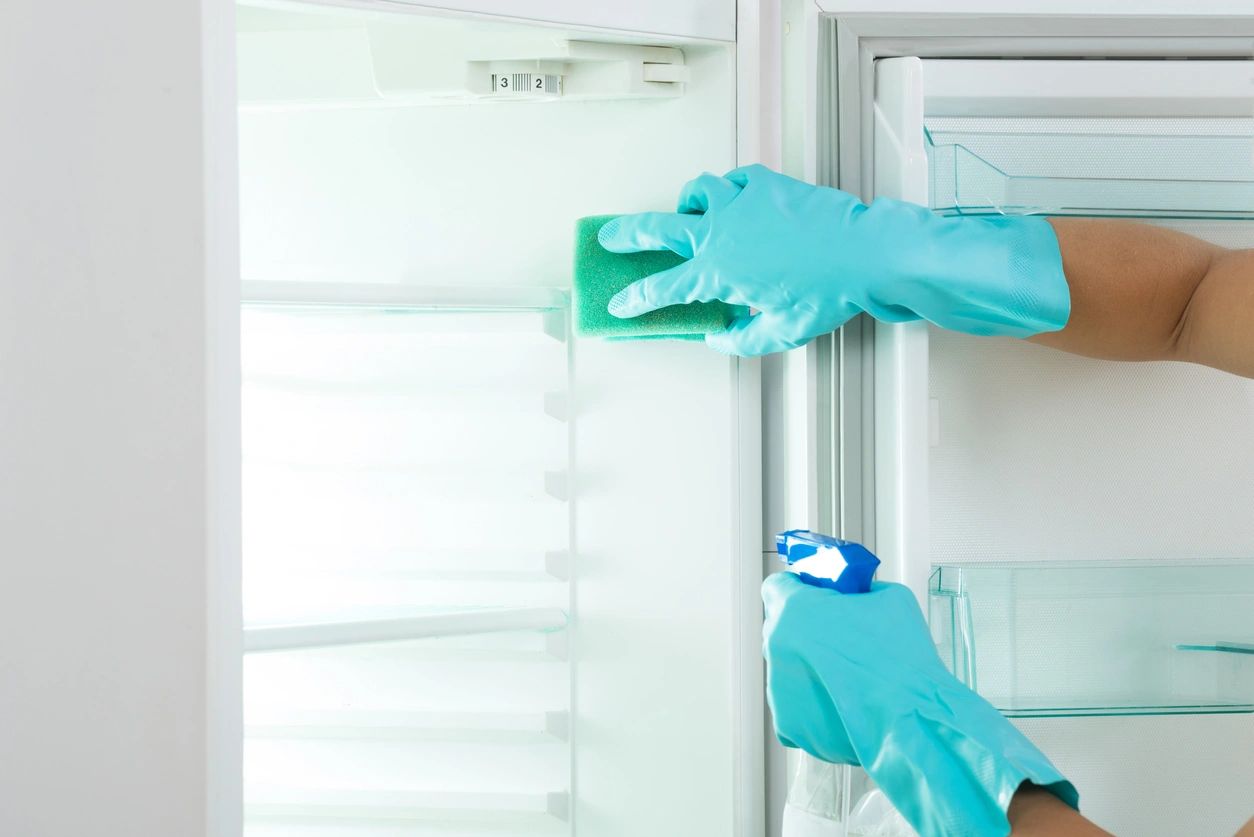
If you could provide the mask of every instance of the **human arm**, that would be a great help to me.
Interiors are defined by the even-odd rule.
[[[1075,789],[1036,747],[994,708],[955,679],[940,661],[914,595],[902,585],[875,583],[869,593],[847,595],[805,584],[792,573],[777,573],[764,581],[764,653],[767,663],[767,696],[780,742],[832,763],[860,764],[912,827],[924,837],[961,834],[970,837],[1004,837],[1012,831],[1007,812],[1026,783],[1047,789],[1065,808],[1079,804]],[[1041,822],[1040,805],[1020,803],[1025,829]],[[1023,831],[1025,837],[1045,837],[1049,832]]]
[[[1034,785],[1023,785],[1015,794],[1006,813],[1011,827],[1010,837],[1111,837],[1110,833],[1092,823],[1049,791]]]
[[[1118,360],[1178,360],[1201,364],[1254,378],[1254,250],[1228,250],[1171,229],[1124,221],[1074,218],[1050,219],[1058,240],[1071,299],[1071,316],[1063,329],[1030,337],[1035,342],[1072,353]]]
[[[1173,359],[1191,361],[1254,377],[1254,251],[1226,250],[1164,228],[1121,221],[1027,217],[940,217],[917,205],[881,198],[868,205],[839,190],[805,184],[760,166],[746,166],[719,177],[705,173],[682,191],[677,213],[643,213],[614,220],[601,229],[601,245],[616,252],[670,248],[690,261],[630,285],[610,302],[610,313],[627,318],[656,308],[698,300],[720,299],[755,309],[755,314],[737,319],[726,332],[707,335],[707,345],[726,353],[751,356],[795,347],[836,328],[861,311],[887,323],[925,319],[941,327],[970,334],[1015,336],[1075,353],[1130,360]]]

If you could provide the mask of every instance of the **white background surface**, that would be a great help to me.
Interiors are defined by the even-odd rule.
[[[7,835],[191,835],[238,832],[235,790],[239,750],[229,718],[238,690],[237,594],[238,468],[231,455],[238,382],[231,363],[239,342],[228,322],[235,306],[234,153],[231,5],[223,0],[189,3],[114,2],[74,8],[17,0],[0,12],[0,93],[7,127],[0,135],[0,534],[0,832]]]

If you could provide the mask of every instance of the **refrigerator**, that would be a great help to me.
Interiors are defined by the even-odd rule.
[[[9,77],[17,90],[54,36],[59,49],[34,94],[14,97],[28,133],[8,138],[7,181],[20,199],[8,264],[32,280],[12,285],[3,368],[17,405],[0,444],[13,471],[43,476],[6,489],[6,552],[35,555],[13,572],[0,616],[15,677],[0,686],[6,718],[0,832],[50,834],[245,834],[255,837],[734,835],[748,837],[900,833],[860,769],[825,766],[776,743],[764,697],[759,583],[778,567],[772,534],[804,526],[861,541],[882,559],[880,575],[915,591],[945,663],[1020,726],[1079,788],[1085,814],[1116,834],[1228,835],[1254,810],[1254,383],[1210,370],[1169,363],[1122,364],[1065,356],[1031,344],[858,319],[798,350],[761,359],[725,358],[694,342],[589,340],[571,332],[572,225],[578,216],[670,209],[686,179],[756,161],[860,196],[910,199],[947,215],[1017,213],[1138,218],[1234,247],[1254,246],[1254,13],[1237,3],[1052,3],[672,0],[590,5],[554,0],[244,0],[159,9],[129,0],[71,17],[31,5]],[[47,601],[59,597],[69,618],[48,619]]]

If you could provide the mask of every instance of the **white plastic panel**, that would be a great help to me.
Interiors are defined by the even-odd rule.
[[[682,53],[691,78],[678,98],[581,101],[455,103],[429,106],[307,107],[290,103],[246,108],[240,113],[241,257],[244,279],[467,285],[564,285],[569,281],[572,223],[582,215],[672,207],[681,184],[703,170],[723,172],[735,164],[734,59],[730,48],[686,45]],[[343,83],[342,72],[357,66],[357,55],[322,48],[294,54],[272,39],[272,49],[250,52],[240,85],[249,87],[249,67],[283,67],[290,77]],[[408,17],[396,52],[443,55],[450,21]],[[481,39],[487,53],[500,41],[539,40],[561,34],[531,27],[474,28],[465,23],[458,41]],[[361,22],[341,15],[299,16],[301,36]],[[283,34],[270,17],[244,36]],[[447,59],[458,73],[464,66],[459,54]],[[310,16],[325,29],[310,29]]]
[[[1036,719],[1014,722],[1079,789],[1081,809],[1087,817],[1115,834],[1143,837],[1178,837],[1185,834],[1224,837],[1234,834],[1252,815],[1250,788],[1254,786],[1254,726],[1249,715]]]
[[[925,473],[928,432],[927,382],[928,344],[926,323],[912,323],[875,325],[875,435],[876,551],[883,562],[882,576],[909,585],[922,604],[926,599],[928,563],[927,495],[920,474]],[[875,146],[874,196],[927,203],[928,163],[923,144],[923,64],[916,57],[878,60],[875,66],[874,142]]]
[[[575,0],[442,0],[433,3],[421,0],[396,0],[396,2],[424,8],[465,12],[480,15],[562,25],[582,26],[662,35],[731,41],[735,39],[736,8],[734,0],[640,0],[630,3],[588,3]]]
[[[576,815],[579,828],[607,837],[657,833],[734,834],[732,757],[732,657],[739,653],[732,604],[740,601],[728,568],[734,551],[731,507],[733,427],[725,413],[731,375],[727,362],[697,343],[674,347],[653,341],[634,345],[585,341],[578,346],[576,376],[579,404],[576,455],[578,478],[576,548],[580,563],[576,594]]]
[[[1250,113],[1250,90],[1254,80],[1254,61],[1198,61],[1126,60],[1084,61],[931,59],[925,62],[927,78],[925,108],[929,118],[975,116],[1096,117],[1248,117]]]
[[[300,532],[302,519],[316,520],[324,534],[277,558],[281,573],[305,571],[300,589],[267,600],[265,619],[349,618],[412,607],[479,606],[550,607],[565,578],[572,584],[568,643],[535,633],[508,639],[525,646],[449,648],[441,640],[250,655],[248,675],[272,721],[256,727],[285,726],[276,689],[300,696],[302,716],[378,737],[381,717],[421,727],[457,713],[536,718],[564,707],[575,767],[563,827],[609,837],[650,833],[756,833],[742,800],[761,797],[760,770],[743,760],[761,744],[761,710],[741,698],[745,659],[758,663],[758,649],[740,639],[757,617],[756,582],[746,593],[742,559],[759,568],[756,532],[746,559],[740,551],[741,479],[756,479],[756,460],[740,452],[756,442],[737,425],[737,363],[691,343],[575,341],[566,360],[572,386],[559,393],[536,361],[555,342],[538,332],[533,343],[483,340],[438,341],[432,347],[393,333],[333,341],[281,355],[282,362],[343,378],[333,388],[281,386],[266,403],[315,418],[285,434],[282,424],[266,428],[270,458],[312,454],[329,467],[353,458],[369,466],[341,479],[299,482],[312,501],[269,522],[270,534]],[[399,301],[435,294],[443,305],[482,306],[493,298],[560,300],[569,281],[573,220],[592,213],[670,208],[682,183],[702,170],[723,171],[735,165],[733,55],[726,46],[682,46],[691,77],[682,98],[371,107],[248,106],[241,114],[243,275],[264,285],[268,299],[310,298],[310,282],[332,290],[311,294],[324,304],[345,305],[388,306],[379,285],[392,285]],[[407,834],[552,834],[551,824],[518,819],[432,826],[415,817]],[[255,834],[387,834],[380,823],[338,831],[326,820],[302,825],[255,820]],[[292,759],[293,736],[261,745],[255,776],[281,777]],[[321,782],[344,784],[325,742],[305,749]],[[447,406],[482,418],[472,446],[441,418]],[[405,472],[449,475],[446,489],[434,497],[406,486]],[[363,572],[351,580],[324,570],[356,542]],[[573,444],[556,451],[551,432],[561,419],[575,427]],[[573,516],[568,549],[555,541],[564,498]],[[453,459],[487,463],[480,480],[453,473]],[[524,788],[525,800],[494,798],[532,811],[542,789]],[[474,548],[478,570],[449,558],[465,543]],[[439,26],[412,42],[416,50],[438,47]],[[385,756],[405,760],[429,744],[423,741]],[[393,397],[404,387],[420,396],[408,406]],[[347,705],[367,713],[358,722],[338,715]],[[333,687],[320,688],[320,670],[332,672]],[[469,639],[493,644],[505,633]],[[428,538],[408,540],[420,523]],[[404,808],[405,798],[375,800]]]
[[[537,817],[556,835],[576,816],[597,834],[634,834],[668,827],[733,829],[738,728],[732,702],[740,600],[733,568],[733,423],[727,413],[732,377],[726,359],[695,345],[581,343],[571,415],[579,429],[573,452],[565,441],[570,422],[551,414],[549,394],[569,385],[566,344],[546,331],[547,312],[444,312],[357,306],[268,305],[245,310],[246,612],[263,627],[247,634],[254,648],[309,647],[249,655],[246,699],[249,725],[291,730],[250,739],[247,762],[250,827],[334,819],[440,821],[447,816],[539,828]],[[357,644],[391,617],[424,637],[429,623],[468,629],[440,612],[527,619],[532,631],[498,631],[416,641]],[[532,734],[473,735],[504,716],[545,718]],[[552,469],[567,472],[565,498],[553,495]],[[547,614],[571,608],[570,637]],[[563,771],[572,745],[577,755],[573,787]],[[567,505],[575,509],[573,552],[568,549]],[[322,623],[304,628],[265,629],[274,623]],[[676,751],[675,761],[658,762],[661,749]]]
[[[569,574],[551,574],[547,556],[569,554],[570,502],[550,489],[569,472],[571,424],[545,409],[554,394],[565,397],[570,387],[568,349],[561,310],[409,307],[383,304],[249,304],[243,312],[244,591],[247,663],[245,714],[250,733],[245,755],[248,824],[335,819],[441,821],[450,818],[547,825],[552,835],[564,833],[571,782],[569,642],[565,635],[572,595]],[[517,733],[517,715],[538,718],[529,736]],[[560,718],[561,735],[547,735],[549,717]]]
[[[929,385],[938,410],[938,444],[931,449],[929,478],[931,555],[933,562],[1022,559],[1238,557],[1254,555],[1254,382],[1204,368],[1171,363],[1119,364],[1080,358],[1019,341],[985,340],[932,330]]]
[[[251,623],[295,623],[412,616],[418,613],[472,607],[568,607],[566,583],[546,572],[546,555],[569,551],[568,503],[546,491],[546,481],[568,472],[570,424],[545,412],[546,395],[569,393],[567,344],[547,334],[544,311],[464,312],[264,305],[244,310],[245,620]]]
[[[691,75],[679,45],[660,46],[649,36],[629,36],[564,28],[542,28],[462,16],[338,14],[241,8],[239,22],[240,105],[246,108],[319,105],[324,107],[483,104],[515,101],[548,102],[577,99],[681,97]]]
[[[681,184],[701,170],[731,168],[732,154],[729,102],[696,102],[688,95],[683,100],[500,105],[473,107],[279,111],[241,113],[242,223],[243,274],[246,279],[389,282],[435,285],[565,285],[569,280],[573,221],[580,215],[672,207]],[[725,125],[727,137],[707,134],[707,124]]]
[[[549,798],[566,798],[570,757],[563,708],[569,703],[569,664],[540,633],[515,632],[337,649],[292,651],[249,656],[246,663],[248,737],[245,766],[250,836],[284,826],[289,829],[353,825],[357,834],[370,834],[370,822],[402,822],[415,833],[449,834],[448,819],[459,819],[493,834],[535,833],[555,837],[568,833],[568,811],[547,809]]]

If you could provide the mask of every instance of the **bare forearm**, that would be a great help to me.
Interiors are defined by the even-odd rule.
[[[1024,784],[1015,794],[1008,809],[1007,816],[1012,828],[1010,837],[1112,837],[1109,833],[1095,825],[1043,788]]]
[[[1124,360],[1182,360],[1206,365],[1254,378],[1254,250],[1227,250],[1172,230],[1124,221],[1061,218],[1050,220],[1057,234],[1072,301],[1071,318],[1062,331],[1038,335],[1031,340],[1065,351],[1095,357]]]

